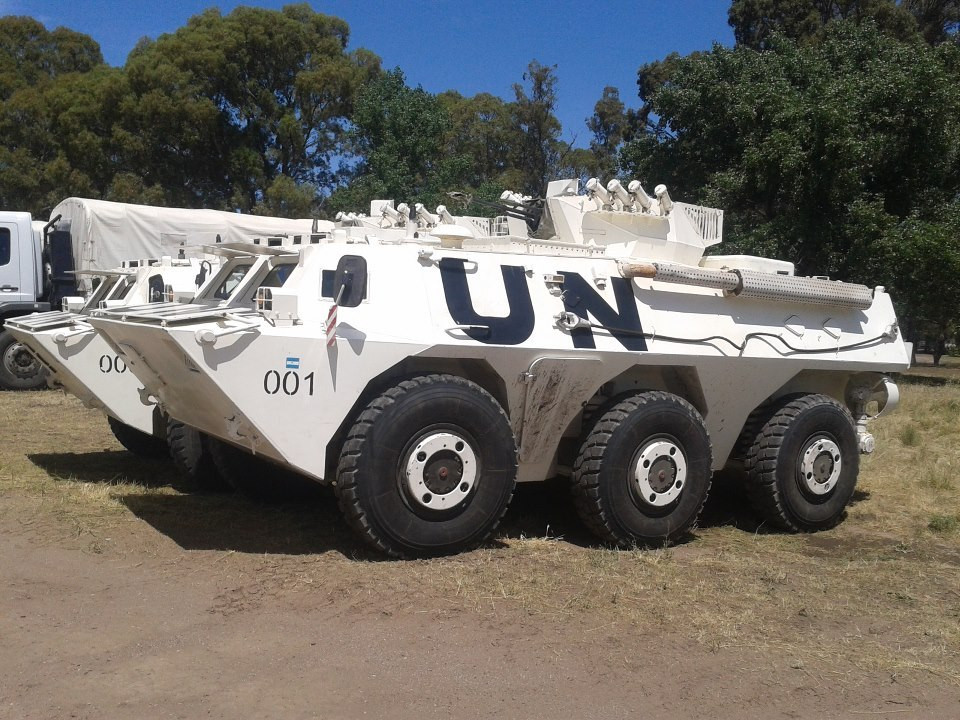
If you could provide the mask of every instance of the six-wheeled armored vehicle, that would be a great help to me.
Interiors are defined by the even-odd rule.
[[[705,502],[714,470],[742,463],[753,503],[771,522],[790,530],[818,530],[838,523],[855,487],[861,453],[874,449],[867,421],[897,404],[897,389],[884,374],[908,367],[909,356],[886,291],[820,278],[797,277],[790,262],[746,256],[704,255],[705,249],[722,241],[723,214],[720,210],[674,202],[662,185],[650,197],[638,183],[590,181],[582,195],[576,181],[553,181],[544,201],[504,193],[504,216],[490,220],[452,217],[444,208],[407,214],[384,203],[378,224],[346,217],[319,243],[303,248],[283,288],[258,288],[255,309],[178,314],[101,309],[88,318],[168,415],[212,436],[335,488],[347,522],[372,545],[392,555],[413,556],[451,552],[473,546],[489,535],[507,509],[516,483],[568,475],[577,509],[587,525],[605,541],[620,544],[668,542],[689,531]]]

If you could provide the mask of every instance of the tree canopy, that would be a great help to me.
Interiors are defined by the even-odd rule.
[[[0,100],[7,100],[16,90],[40,84],[45,81],[69,73],[87,72],[103,64],[103,58],[98,44],[90,37],[62,27],[49,32],[42,23],[30,17],[0,16]]]
[[[49,32],[30,18],[4,18],[4,43],[0,48],[0,92],[8,95],[0,111],[0,130],[6,142],[0,153],[0,203],[40,213],[68,193],[173,204],[277,212],[311,213],[319,196],[337,185],[336,165],[359,88],[380,73],[378,57],[365,49],[347,51],[349,31],[343,20],[314,12],[304,3],[274,11],[240,6],[225,16],[214,8],[194,17],[175,33],[141,41],[122,68],[107,68],[93,39],[62,28]]]
[[[64,27],[49,30],[31,17],[0,17],[0,205],[42,216],[66,195],[299,216],[363,210],[374,197],[427,204],[453,204],[448,191],[459,190],[468,199],[455,210],[482,215],[505,188],[541,196],[548,181],[563,176],[636,177],[649,187],[666,181],[676,198],[713,205],[726,210],[724,253],[739,251],[790,259],[801,271],[892,287],[910,334],[950,335],[960,323],[960,272],[960,0],[732,0],[727,13],[737,44],[663,58],[638,68],[636,98],[606,86],[585,123],[587,141],[576,147],[565,141],[555,111],[560,85],[557,67],[531,61],[506,98],[484,93],[467,97],[454,90],[433,94],[409,84],[401,68],[384,71],[373,51],[350,47],[348,24],[302,4],[271,10],[241,6],[226,14],[210,8],[173,33],[140,40],[121,68],[107,66],[94,39]]]
[[[824,28],[833,21],[844,20],[858,24],[870,22],[886,33],[902,40],[921,37],[933,45],[955,35],[960,17],[960,4],[955,0],[734,0],[729,11],[729,22],[733,29],[738,45],[759,49],[768,47],[774,35],[779,34],[803,44],[810,44],[821,38]]]
[[[107,68],[93,39],[62,27],[51,31],[32,18],[4,17],[0,47],[0,125],[0,203],[42,215],[67,194],[192,207],[200,206],[285,215],[331,214],[339,209],[362,210],[373,197],[412,198],[433,205],[446,200],[448,190],[465,191],[469,197],[494,199],[507,187],[536,195],[560,172],[584,172],[584,154],[562,142],[555,112],[557,69],[532,61],[509,101],[486,93],[467,98],[454,91],[434,95],[408,85],[401,70],[382,72],[378,56],[366,49],[350,49],[348,24],[299,4],[276,11],[242,6],[225,15],[215,8],[195,16],[175,32],[139,41],[122,68]]]
[[[952,333],[960,319],[960,306],[943,298],[955,296],[948,274],[960,264],[960,223],[960,46],[947,33],[931,44],[920,32],[903,33],[897,26],[853,14],[854,8],[906,12],[908,3],[820,3],[825,12],[800,33],[792,20],[777,21],[762,42],[756,42],[755,21],[738,26],[748,10],[763,5],[786,10],[803,5],[809,12],[813,3],[741,1],[731,7],[731,23],[747,41],[732,48],[721,47],[641,68],[638,85],[655,126],[621,148],[621,168],[648,183],[667,182],[682,196],[726,209],[724,252],[740,251],[793,260],[803,274],[818,274],[893,287],[910,335]]]

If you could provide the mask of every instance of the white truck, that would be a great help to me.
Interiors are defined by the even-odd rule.
[[[543,201],[505,193],[503,220],[450,223],[444,212],[420,213],[422,226],[399,239],[364,228],[340,227],[321,243],[304,248],[284,288],[260,288],[257,310],[172,317],[161,312],[96,311],[89,319],[170,416],[223,441],[335,487],[346,520],[369,544],[391,555],[415,556],[454,552],[476,545],[493,531],[511,500],[515,483],[567,475],[577,510],[596,535],[612,544],[661,543],[679,538],[694,524],[707,497],[713,472],[732,464],[744,466],[751,501],[771,523],[792,531],[818,531],[839,523],[857,482],[860,453],[874,450],[868,420],[897,405],[898,389],[884,374],[909,367],[909,349],[900,335],[890,297],[883,289],[796,275],[789,261],[703,254],[722,239],[723,211],[673,201],[662,185],[650,197],[638,183],[589,181],[584,195],[573,180],[552,182]]]
[[[0,390],[36,389],[45,385],[45,374],[40,364],[2,327],[7,319],[30,313],[59,309],[64,297],[86,295],[93,289],[88,271],[117,269],[124,265],[133,266],[166,256],[175,258],[198,257],[200,246],[274,238],[274,242],[307,243],[317,227],[314,220],[273,218],[218,211],[152,207],[69,197],[55,207],[46,223],[33,219],[28,212],[0,212]]]

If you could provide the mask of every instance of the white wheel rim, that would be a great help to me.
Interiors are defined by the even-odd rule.
[[[815,439],[809,443],[803,453],[801,460],[801,481],[806,489],[817,495],[825,495],[832,491],[839,479],[842,466],[840,448],[834,441],[822,437]]]
[[[476,452],[463,437],[451,432],[436,432],[423,437],[408,453],[404,466],[405,481],[411,498],[418,506],[431,511],[444,511],[455,507],[471,493],[476,482],[477,472]],[[444,484],[451,486],[448,490]]]
[[[687,463],[681,448],[674,442],[664,439],[657,439],[647,444],[638,452],[633,470],[637,491],[644,502],[655,507],[662,507],[673,503],[683,490],[687,480]]]

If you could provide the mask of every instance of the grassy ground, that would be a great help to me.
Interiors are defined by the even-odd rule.
[[[903,374],[908,377],[935,382],[960,382],[960,357],[946,355],[941,358],[940,366],[933,366],[933,357],[930,355],[918,354],[914,365]]]
[[[960,686],[960,384],[933,386],[903,382],[901,409],[874,424],[878,451],[864,459],[859,487],[845,523],[831,531],[810,536],[769,532],[744,506],[740,497],[720,480],[692,539],[672,548],[620,551],[602,548],[578,525],[561,485],[522,486],[496,540],[485,548],[456,557],[416,562],[385,562],[355,542],[326,493],[310,504],[260,507],[234,495],[201,494],[181,486],[169,464],[138,461],[114,443],[101,416],[56,393],[0,393],[0,496],[18,503],[21,525],[39,527],[50,543],[80,539],[85,552],[138,554],[187,573],[195,550],[220,552],[223,563],[250,573],[252,592],[307,593],[322,587],[362,601],[373,593],[403,606],[426,597],[456,610],[495,618],[504,608],[521,609],[546,627],[555,622],[577,622],[588,633],[621,628],[693,638],[708,649],[743,648],[788,658],[791,668],[834,683],[855,683],[863,673],[886,673],[892,683],[904,678]]]

